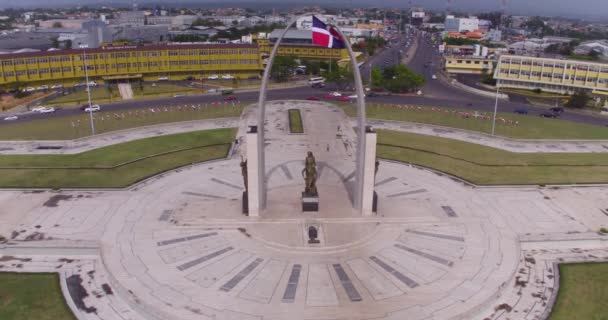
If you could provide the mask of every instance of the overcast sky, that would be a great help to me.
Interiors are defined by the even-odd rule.
[[[548,15],[558,15],[582,18],[586,17],[594,19],[603,18],[608,18],[608,0],[508,0],[507,11],[513,14]],[[445,10],[447,0],[384,0],[380,2],[375,0],[252,0],[167,0],[163,1],[155,0],[136,0],[140,4],[164,3],[168,5],[191,4],[198,4],[202,6],[212,4],[216,5],[221,4],[228,5],[236,3],[257,4],[262,4],[270,6],[274,3],[278,6],[284,6],[288,4],[298,5],[311,4],[316,4],[338,6],[378,6],[381,2],[382,6],[403,7],[408,7],[410,3],[432,9]],[[0,0],[0,7],[4,8],[11,7],[41,7],[90,4],[94,5],[115,4],[119,3],[130,4],[135,0],[5,0]],[[452,9],[465,11],[498,10],[500,6],[501,0],[452,0]]]

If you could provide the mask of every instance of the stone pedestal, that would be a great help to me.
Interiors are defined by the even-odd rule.
[[[375,184],[375,172],[376,150],[377,136],[376,132],[371,129],[372,128],[367,126],[365,136],[365,150],[363,176],[363,188],[361,212],[363,216],[371,216],[377,207],[377,197],[374,196],[375,192],[374,190]]]
[[[244,191],[242,194],[242,213],[246,215],[249,215],[249,210],[248,195],[247,191]]]
[[[304,192],[302,192],[302,196],[301,200],[302,204],[302,211],[305,212],[318,212],[319,210],[319,199],[318,195],[310,195]]]
[[[247,199],[247,203],[248,215],[252,217],[258,217],[260,213],[260,200],[259,179],[261,179],[261,174],[258,169],[258,152],[259,152],[257,143],[258,133],[257,126],[250,126],[246,136],[247,173],[248,177],[248,187],[245,195]]]

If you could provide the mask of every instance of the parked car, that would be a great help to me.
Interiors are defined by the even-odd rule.
[[[334,97],[340,97],[343,95],[339,92],[331,92],[330,95],[332,95]]]
[[[518,108],[520,109],[515,109],[514,112],[516,114],[527,115],[529,111],[527,109],[523,108]]]
[[[348,98],[351,99],[357,99],[357,94],[352,94],[354,95],[349,95]],[[366,97],[365,93],[363,96]]]
[[[14,115],[12,116],[8,116],[3,119],[3,120],[8,121],[13,121],[18,119],[18,116]]]
[[[323,96],[324,99],[328,99],[332,100],[330,99],[334,99],[337,97],[331,94],[327,94]]]
[[[314,96],[310,96],[305,100],[315,101],[319,101],[320,99],[318,97]]]
[[[40,113],[53,113],[57,110],[53,107],[45,107],[38,112]]]
[[[41,106],[37,106],[31,109],[31,111],[35,112],[39,112],[44,109],[46,108]]]
[[[61,84],[56,84],[52,86],[51,89],[62,89],[64,86]]]
[[[101,109],[100,105],[95,104],[97,105],[92,105],[89,107],[87,107],[83,110],[86,112],[96,112],[101,110]]]
[[[224,96],[224,100],[227,101],[232,101],[237,100],[237,97],[234,95],[226,95],[228,96]]]
[[[33,87],[28,87],[24,89],[24,92],[33,92],[37,90]]]
[[[168,81],[169,79],[170,78],[166,76],[162,76],[158,78],[158,81]]]
[[[351,98],[344,96],[340,97],[337,97],[337,101],[348,102],[352,101],[351,100]]]
[[[370,98],[377,97],[380,95],[374,92],[370,92],[365,96]]]
[[[564,112],[564,108],[560,107],[553,107],[549,109],[550,111],[554,113],[561,114]]]
[[[433,81],[434,80],[438,79],[437,78],[437,77],[434,73],[432,76]]]
[[[89,81],[88,86],[91,87],[96,87],[98,85],[96,81]]]
[[[219,78],[219,76],[217,75],[211,75],[206,78],[209,80],[218,80]]]
[[[556,118],[560,115],[559,114],[552,112],[544,112],[539,115],[540,117],[551,118]]]
[[[47,85],[42,85],[38,87],[37,90],[48,90],[49,88],[49,86]]]
[[[223,75],[222,78],[222,79],[226,80],[230,80],[235,79],[235,77],[229,74],[225,74],[227,75]]]

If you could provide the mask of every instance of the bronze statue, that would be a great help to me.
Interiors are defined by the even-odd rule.
[[[308,195],[317,196],[318,194],[316,186],[317,174],[316,165],[316,161],[311,151],[309,151],[305,160],[305,167],[302,171],[302,175],[305,181],[305,193]]]
[[[241,170],[244,182],[245,190],[248,191],[248,181],[247,164],[247,160],[244,160],[242,156],[241,157],[241,163],[240,161]]]

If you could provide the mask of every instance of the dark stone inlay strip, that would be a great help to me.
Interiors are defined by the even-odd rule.
[[[453,266],[453,262],[449,260],[430,254],[414,249],[399,244],[395,244],[394,246],[405,251],[409,252],[433,261],[442,264],[446,266],[451,267]]]
[[[217,235],[217,233],[216,232],[212,232],[210,233],[190,236],[179,238],[178,238],[157,242],[157,246],[163,246],[181,242],[194,240],[211,236]]]
[[[193,192],[185,191],[181,193],[183,194],[195,196],[211,198],[218,199],[225,199],[225,197],[214,195],[202,193]]]
[[[442,206],[441,208],[443,209],[447,216],[448,215],[450,217],[457,217],[457,215],[455,211],[454,211],[452,207],[448,206]]]
[[[387,178],[383,180],[376,183],[375,182],[375,186],[379,186],[393,181],[398,179],[395,177],[391,177]]]
[[[248,275],[259,265],[263,262],[263,258],[256,258],[256,260],[252,262],[227,282],[219,289],[226,292],[227,292],[234,288],[234,287]]]
[[[419,189],[411,191],[410,191],[398,193],[386,196],[389,197],[396,197],[401,196],[410,195],[427,192],[427,190],[425,189]]]
[[[406,232],[421,235],[444,239],[458,241],[463,242],[465,241],[464,237],[454,236],[441,234],[412,230],[406,230]]]
[[[211,181],[228,186],[239,190],[242,190],[243,188],[232,183],[217,179],[218,178],[211,178]]]
[[[174,210],[164,210],[159,218],[159,221],[168,221],[173,211]]]
[[[216,251],[207,255],[183,264],[177,267],[180,271],[182,271],[209,260],[216,257],[221,255],[229,251],[233,250],[233,247],[228,247],[217,251]]]
[[[355,175],[355,171],[354,171],[347,176],[343,178],[343,181],[348,181],[352,179]]]
[[[280,167],[284,174],[288,180],[293,180],[293,176],[291,174],[289,170],[286,165],[281,165]]]
[[[417,282],[403,274],[389,265],[387,264],[383,261],[374,256],[370,256],[370,259],[381,267],[386,271],[411,288],[414,288],[420,285]]]
[[[333,267],[349,298],[352,302],[363,301],[359,293],[354,285],[351,281],[348,275],[344,270],[341,264],[333,264]]]
[[[288,283],[283,296],[282,301],[285,303],[292,303],[294,302],[300,275],[302,267],[300,264],[294,264],[292,268]]]

